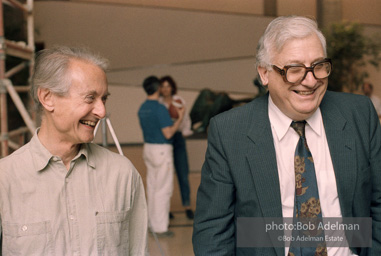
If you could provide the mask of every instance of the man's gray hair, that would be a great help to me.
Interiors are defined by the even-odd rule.
[[[71,77],[68,73],[69,64],[71,60],[81,60],[96,65],[106,72],[108,65],[108,61],[102,57],[86,48],[79,48],[63,46],[57,46],[53,48],[41,50],[37,55],[34,70],[34,72],[31,83],[31,95],[35,103],[36,110],[42,110],[42,106],[38,98],[38,88],[44,88],[49,90],[53,93],[62,96],[66,95],[70,89]]]
[[[300,39],[305,38],[313,34],[316,34],[320,41],[322,45],[324,52],[325,58],[327,54],[326,51],[326,40],[324,36],[318,27],[316,21],[307,17],[299,16],[283,16],[275,19],[268,25],[263,35],[259,41],[257,49],[256,62],[257,67],[261,66],[266,68],[271,69],[271,65],[274,57],[277,53],[280,53],[283,47],[289,40],[296,39]]]

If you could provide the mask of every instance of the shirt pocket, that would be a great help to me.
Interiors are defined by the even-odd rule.
[[[98,255],[128,255],[129,247],[129,208],[127,211],[109,212],[99,212],[96,214],[97,236],[97,241]]]
[[[51,225],[50,221],[43,221],[43,222],[24,224],[3,222],[3,255],[54,255],[54,248],[51,229]]]

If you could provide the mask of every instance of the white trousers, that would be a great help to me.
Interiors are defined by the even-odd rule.
[[[143,156],[147,169],[147,194],[148,214],[149,224],[152,231],[159,233],[168,231],[169,220],[170,202],[173,190],[173,177],[174,173],[173,156],[173,149],[171,144],[153,144],[145,143],[143,149]]]

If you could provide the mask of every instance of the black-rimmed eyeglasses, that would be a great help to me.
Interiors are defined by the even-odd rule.
[[[283,78],[284,81],[291,84],[295,84],[299,83],[305,79],[307,73],[311,71],[315,79],[322,79],[327,78],[330,74],[332,70],[332,63],[330,59],[326,58],[322,60],[314,63],[310,66],[312,67],[307,67],[302,64],[293,64],[285,66],[282,69],[272,64],[273,69],[279,73]]]

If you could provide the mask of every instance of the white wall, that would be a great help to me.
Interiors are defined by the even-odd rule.
[[[166,64],[182,62],[197,61],[245,56],[253,56],[256,43],[261,32],[270,19],[264,19],[256,16],[244,15],[235,15],[178,10],[134,7],[119,5],[63,2],[35,2],[35,25],[38,32],[36,40],[44,41],[48,47],[56,43],[63,44],[80,44],[88,45],[106,55],[111,61],[112,69]]]

